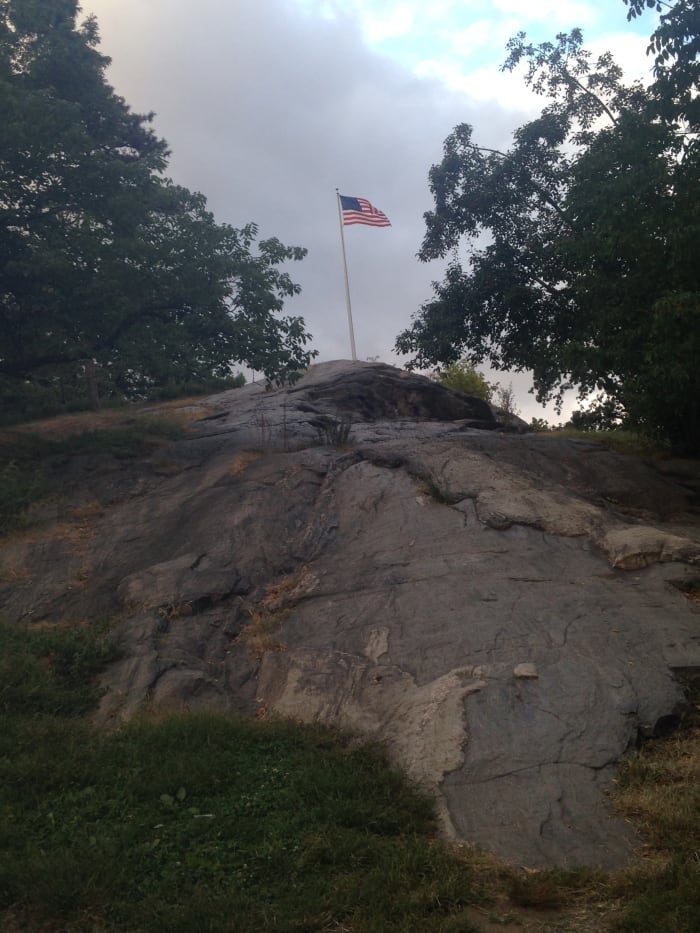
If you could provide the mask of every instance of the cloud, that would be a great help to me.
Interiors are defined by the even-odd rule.
[[[442,278],[442,264],[420,265],[415,256],[423,237],[423,213],[432,206],[427,177],[430,166],[441,159],[443,140],[458,122],[469,122],[484,145],[507,147],[513,130],[538,110],[518,77],[499,74],[500,53],[491,64],[464,61],[465,55],[426,55],[426,40],[441,31],[460,52],[486,32],[482,4],[437,0],[433,3],[340,0],[200,0],[195,8],[183,0],[83,0],[84,13],[97,13],[104,52],[114,59],[108,78],[136,112],[156,111],[155,129],[173,148],[169,174],[179,183],[204,193],[217,220],[239,226],[251,220],[258,222],[261,236],[277,236],[285,243],[308,247],[308,258],[289,269],[304,291],[286,305],[288,313],[304,316],[322,360],[350,356],[335,192],[368,198],[390,217],[392,228],[350,227],[345,231],[358,356],[394,361],[393,346],[396,335],[410,324],[411,315],[432,295],[431,280]],[[516,376],[520,404],[528,416],[542,413],[525,391],[526,377]],[[501,0],[503,18],[512,16],[507,0]],[[445,28],[450,16],[458,14],[453,31]]]
[[[528,23],[545,23],[549,32],[561,28],[569,31],[573,26],[584,27],[597,24],[601,19],[600,6],[580,0],[540,0],[536,3],[523,5],[522,0],[492,0],[493,9],[501,13],[518,16],[524,24],[523,28],[527,28]]]
[[[201,0],[194,20],[189,5],[175,0],[123,0],[119,5],[103,0],[84,3],[98,14],[106,52],[114,58],[109,78],[136,110],[156,110],[156,130],[168,139],[173,151],[170,170],[177,181],[205,193],[218,219],[238,225],[256,219],[263,233],[310,248],[307,260],[293,271],[304,287],[303,295],[289,304],[289,311],[304,315],[323,354],[347,355],[344,318],[344,297],[335,191],[368,197],[392,218],[390,230],[348,229],[348,259],[356,307],[358,343],[363,355],[390,355],[395,337],[430,292],[430,281],[440,273],[415,261],[422,236],[422,213],[431,206],[426,175],[431,164],[440,159],[443,138],[461,121],[496,123],[506,139],[510,122],[504,113],[471,102],[433,78],[424,78],[366,47],[359,22],[343,14],[325,18],[292,13],[289,3],[270,0],[263,6],[251,1],[230,5],[210,0]]]

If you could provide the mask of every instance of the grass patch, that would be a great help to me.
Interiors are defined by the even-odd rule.
[[[645,856],[641,865],[622,876],[618,881],[619,889],[629,904],[624,917],[612,928],[616,931],[638,931],[642,933],[693,933],[700,930],[700,684],[695,684],[689,692],[688,705],[678,730],[671,736],[651,742],[641,748],[639,756],[623,765],[619,776],[617,800],[618,810],[638,827],[645,844]]]
[[[89,628],[44,628],[34,629],[0,623],[0,715],[10,720],[41,715],[60,717],[76,717],[89,711],[95,706],[100,694],[96,684],[96,677],[107,665],[119,656],[118,648],[108,637],[105,624]]]
[[[433,807],[376,748],[361,746],[334,731],[286,722],[256,721],[204,714],[135,721],[115,734],[95,734],[83,714],[96,700],[95,673],[108,660],[101,637],[87,630],[32,630],[3,628],[1,651],[7,660],[0,671],[4,698],[0,708],[0,923],[2,929],[61,931],[292,931],[472,931],[466,907],[480,900],[480,887],[464,861],[436,841]]]
[[[116,656],[104,627],[30,628],[0,626],[0,930],[54,933],[237,931],[313,931],[471,933],[483,922],[526,929],[647,933],[696,933],[700,928],[700,695],[695,690],[677,734],[650,742],[619,773],[617,800],[620,813],[639,827],[645,842],[644,857],[629,870],[613,875],[582,869],[523,872],[500,864],[495,858],[438,842],[433,804],[387,761],[382,751],[326,728],[208,714],[144,717],[113,733],[95,733],[87,717],[99,697],[98,672]]]
[[[638,456],[654,459],[661,459],[670,455],[670,447],[649,437],[630,430],[618,429],[606,431],[600,430],[584,430],[568,427],[561,427],[539,433],[543,436],[555,438],[566,438],[592,441],[618,453]]]
[[[120,460],[133,459],[148,453],[164,440],[174,440],[182,436],[185,427],[178,418],[147,418],[130,419],[129,423],[91,430],[75,430],[60,438],[47,433],[24,431],[3,432],[0,438],[0,535],[23,530],[32,524],[31,508],[46,500],[52,494],[51,473],[54,467],[66,458],[89,455],[108,454]]]
[[[10,808],[22,818],[5,820],[16,849],[0,877],[5,905],[40,923],[55,923],[65,930],[91,929],[84,920],[109,930],[320,930],[347,923],[354,929],[377,930],[442,929],[441,918],[475,898],[467,871],[424,837],[433,827],[431,808],[374,751],[353,749],[327,731],[277,723],[259,724],[199,714],[133,724],[118,734],[88,742],[78,729],[58,737],[70,756],[60,755],[52,777],[45,779],[43,755],[38,762],[24,749],[21,780],[9,788]]]
[[[47,453],[55,455],[74,456],[105,452],[110,453],[119,458],[127,459],[139,456],[153,448],[155,442],[162,440],[177,440],[184,432],[183,424],[176,418],[144,418],[132,419],[128,424],[73,433],[60,440],[47,440]]]

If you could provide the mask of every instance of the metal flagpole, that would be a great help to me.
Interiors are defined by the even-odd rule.
[[[346,301],[348,320],[350,339],[352,358],[353,362],[357,360],[351,308],[351,304],[348,274],[346,257],[341,204],[339,190],[336,188],[340,229],[341,242],[344,272],[346,295]]]

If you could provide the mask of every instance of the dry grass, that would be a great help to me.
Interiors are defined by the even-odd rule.
[[[116,409],[97,412],[85,412],[62,415],[16,425],[11,428],[0,428],[0,441],[10,442],[19,435],[34,434],[53,439],[62,439],[76,433],[106,429],[123,425],[133,419],[133,415],[122,409]]]
[[[297,604],[301,598],[307,595],[315,589],[318,581],[316,576],[312,574],[308,565],[304,565],[296,574],[285,576],[278,581],[267,585],[263,596],[257,606],[264,612],[274,612],[284,608],[290,608]]]
[[[59,415],[48,418],[0,429],[0,443],[10,443],[19,435],[35,435],[48,440],[59,441],[78,434],[133,427],[149,421],[156,422],[163,420],[175,423],[184,428],[203,414],[207,410],[201,405],[196,405],[192,399],[180,399],[173,402],[151,403],[140,403],[118,408]]]
[[[13,586],[22,584],[28,582],[32,579],[32,575],[29,569],[25,554],[18,554],[14,552],[3,551],[0,555],[0,586]]]
[[[234,457],[228,470],[228,475],[233,476],[241,475],[250,465],[258,460],[263,455],[259,452],[246,452],[244,453],[238,454]]]
[[[299,600],[312,591],[317,584],[317,578],[310,571],[308,566],[304,566],[300,572],[286,576],[275,582],[267,585],[262,596],[256,604],[248,606],[247,610],[252,622],[244,628],[242,633],[253,655],[259,659],[268,651],[285,651],[287,647],[274,636]]]
[[[0,429],[0,438],[4,439],[21,434],[28,434],[40,436],[52,440],[61,440],[76,434],[127,426],[134,423],[134,414],[132,409],[112,409],[98,412],[88,412],[60,415],[49,418],[17,425],[9,429]]]
[[[610,929],[620,914],[620,900],[610,889],[608,876],[602,872],[586,868],[542,870],[520,869],[502,861],[492,854],[478,850],[461,843],[448,844],[454,857],[463,863],[465,871],[473,878],[481,897],[482,903],[473,905],[468,912],[469,918],[481,933],[495,933],[499,931],[518,933],[601,933]]]
[[[182,601],[175,603],[170,603],[164,606],[158,607],[158,614],[169,621],[179,618],[192,616],[193,612],[193,607],[191,602],[187,601]]]
[[[639,832],[641,841],[638,860],[628,870],[611,879],[611,893],[618,895],[625,903],[625,917],[615,929],[645,933],[690,933],[700,929],[700,683],[694,683],[689,690],[688,704],[678,729],[671,736],[646,743],[636,757],[621,767],[614,801],[619,814],[631,822]]]
[[[262,612],[254,607],[248,607],[247,611],[252,621],[242,629],[242,634],[245,639],[249,649],[255,658],[259,660],[268,652],[282,652],[286,650],[286,646],[275,637],[281,625],[290,613],[290,609],[279,610],[274,612]]]
[[[95,521],[103,516],[107,509],[96,500],[68,510],[52,521],[16,530],[3,537],[3,548],[12,543],[17,543],[28,546],[51,542],[67,542],[75,554],[83,553],[86,544],[95,537],[96,531],[94,525]]]
[[[654,742],[641,750],[637,759],[627,764],[621,773],[620,786],[615,805],[621,814],[635,823],[645,841],[644,856],[662,862],[667,861],[674,842],[688,841],[689,828],[694,828],[696,844],[700,845],[700,826],[696,825],[700,804],[700,725],[694,725],[662,741]]]
[[[149,410],[153,408],[169,412],[182,411],[189,416],[191,414],[193,418],[197,418],[209,412],[209,407],[204,404],[204,400],[211,398],[212,392],[206,392],[200,395],[193,395],[171,400],[163,401],[156,403],[148,403],[142,406]]]
[[[84,588],[89,580],[91,567],[91,544],[97,535],[96,520],[102,517],[106,510],[96,501],[74,509],[52,522],[14,531],[3,537],[0,559],[0,585],[14,586],[29,582],[35,576],[31,569],[35,547],[57,542],[66,545],[67,549],[77,559],[78,564],[71,577],[65,580],[66,590],[75,590]]]
[[[181,470],[181,465],[168,456],[169,443],[181,437],[189,421],[188,417],[161,413],[156,419],[151,416],[133,417],[122,410],[70,415],[25,425],[11,431],[0,431],[0,533],[4,536],[56,518],[57,504],[63,499],[60,481],[60,467],[67,457],[110,457],[110,461],[127,462],[150,457],[154,472],[168,475]],[[81,516],[71,513],[70,520]]]

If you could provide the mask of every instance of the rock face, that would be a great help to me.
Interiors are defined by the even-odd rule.
[[[503,432],[489,406],[388,366],[343,362],[317,365],[292,389],[269,392],[255,385],[209,398],[185,438],[143,463],[128,467],[110,462],[71,463],[73,498],[44,535],[13,539],[3,551],[0,599],[5,618],[32,622],[112,616],[125,646],[124,658],[107,673],[100,722],[116,724],[146,704],[193,708],[202,706],[336,723],[383,742],[412,776],[438,795],[445,830],[521,865],[620,865],[630,852],[630,831],[611,811],[605,793],[619,759],[676,713],[683,694],[675,672],[700,670],[700,617],[681,589],[699,577],[698,470],[694,464],[667,462],[657,467],[606,451],[594,443]]]

